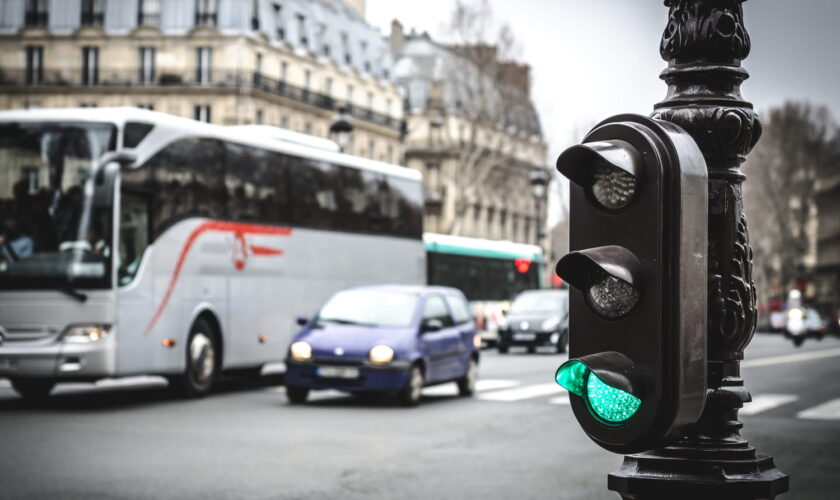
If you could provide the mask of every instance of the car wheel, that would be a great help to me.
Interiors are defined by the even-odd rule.
[[[469,396],[473,395],[478,377],[478,365],[475,359],[471,358],[469,361],[465,375],[457,381],[459,396]]]
[[[51,380],[37,379],[11,379],[11,383],[12,387],[23,399],[32,401],[41,400],[47,398],[55,385],[55,382]]]
[[[500,354],[507,354],[509,350],[509,347],[505,345],[500,345],[502,344],[498,345],[497,349]]]
[[[192,327],[187,345],[186,356],[186,368],[183,374],[176,377],[170,378],[170,387],[177,395],[194,398],[206,396],[218,376],[219,366],[217,339],[214,329],[204,318],[198,318]]]
[[[306,403],[309,393],[309,389],[305,387],[293,386],[286,386],[286,396],[289,402],[293,404],[302,404]]]
[[[536,347],[534,346],[529,346],[528,348],[527,346],[527,351],[529,354],[533,354],[536,353]]]
[[[400,403],[404,406],[410,407],[415,406],[419,403],[422,396],[422,389],[425,384],[424,376],[421,368],[417,365],[413,365],[409,371],[407,380],[405,385],[399,394]]]
[[[556,345],[556,353],[566,353],[568,346],[568,331],[567,331],[560,335],[558,341]]]

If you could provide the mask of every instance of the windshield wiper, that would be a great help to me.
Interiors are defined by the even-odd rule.
[[[318,322],[324,322],[340,324],[344,325],[367,326],[377,326],[370,323],[365,323],[352,320],[337,318],[318,318]]]
[[[79,291],[74,288],[69,284],[64,284],[53,287],[57,290],[64,293],[69,296],[77,300],[82,303],[86,302],[88,296],[84,293]]]

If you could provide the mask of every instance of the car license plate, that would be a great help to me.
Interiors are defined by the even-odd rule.
[[[324,378],[331,378],[354,379],[359,377],[359,369],[354,367],[321,366],[317,368],[317,376]]]
[[[535,339],[536,335],[533,333],[517,333],[513,335],[513,339],[516,341],[530,341]]]

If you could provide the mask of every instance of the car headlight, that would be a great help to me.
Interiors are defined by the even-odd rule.
[[[95,342],[110,336],[110,326],[106,325],[75,325],[67,328],[64,333],[62,339],[64,342],[71,343],[86,343]]]
[[[394,350],[390,347],[386,345],[377,345],[372,348],[369,353],[369,358],[372,363],[377,364],[386,364],[392,361],[394,356]]]
[[[297,361],[304,361],[309,360],[312,356],[312,350],[311,345],[304,341],[299,341],[293,343],[290,348],[290,352],[293,359]]]
[[[473,338],[473,343],[475,348],[480,349],[482,345],[482,339],[480,334],[476,333]]]
[[[555,316],[551,318],[547,319],[542,323],[541,328],[543,331],[547,331],[555,329],[560,323],[560,318]]]
[[[802,309],[797,308],[793,308],[788,311],[788,317],[790,320],[797,321],[803,319],[804,315]]]

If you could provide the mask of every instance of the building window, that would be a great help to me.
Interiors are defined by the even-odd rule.
[[[368,154],[369,158],[374,159],[375,159],[375,144],[373,139],[369,139],[368,142]]]
[[[82,84],[87,85],[96,85],[98,82],[98,71],[99,51],[99,47],[82,47]]]
[[[308,39],[306,31],[305,16],[302,14],[296,14],[297,21],[297,25],[300,45],[304,47],[308,47]]]
[[[345,32],[341,32],[341,38],[342,50],[345,64],[352,64],[352,57],[350,49],[348,34]]]
[[[283,14],[283,9],[281,4],[275,3],[273,6],[274,12],[274,16],[277,38],[281,41],[285,40],[285,34]]]
[[[386,157],[385,161],[389,163],[397,163],[393,156],[393,146],[389,144],[387,147],[386,151]]]
[[[208,47],[200,47],[196,49],[196,83],[201,84],[207,84],[211,82],[212,74],[211,75],[212,63],[212,48]]]
[[[329,57],[331,52],[331,48],[329,42],[329,36],[328,27],[326,23],[321,23],[319,30],[319,36],[321,49],[324,56]]]
[[[43,80],[43,47],[37,46],[26,47],[26,84],[40,84]]]
[[[261,72],[262,74],[262,61],[263,57],[261,53],[257,53],[255,56],[254,75],[254,84],[258,86],[261,84],[262,77]]]
[[[362,41],[360,44],[362,61],[364,61],[363,66],[365,72],[369,72],[371,67],[370,62],[368,59],[368,45],[367,41]]]
[[[310,70],[305,70],[304,73],[304,89],[309,90],[311,85],[311,75],[312,75]]]
[[[256,111],[255,119],[255,123],[259,125],[262,125],[264,121],[264,114],[263,110],[260,109]]]
[[[137,104],[136,107],[140,109],[146,109],[144,110],[154,111],[154,105],[150,103],[146,103],[144,104]]]
[[[313,133],[312,132],[312,124],[309,122],[305,122],[304,127],[304,133],[309,134]]]
[[[84,102],[85,103],[80,103],[79,107],[84,108],[96,108],[98,104],[94,103]]]
[[[251,24],[252,30],[256,31],[260,29],[259,12],[259,0],[252,0],[252,9]]]
[[[286,115],[281,116],[280,125],[283,128],[288,129],[289,127],[289,117]]]
[[[160,6],[161,8],[160,0],[139,0],[138,11],[138,25],[143,26],[149,26],[158,27],[160,24]]]
[[[196,0],[195,9],[195,25],[200,26],[216,26],[217,22],[217,0]]]
[[[347,88],[347,104],[352,105],[354,90],[354,89],[353,85],[348,85]]]
[[[325,79],[324,94],[331,97],[332,93],[333,79],[329,77]]]
[[[209,105],[195,105],[194,108],[194,119],[198,121],[207,122],[211,122],[211,109]]]
[[[47,0],[26,0],[25,21],[26,26],[36,26],[45,27],[48,23]]]
[[[104,17],[104,0],[82,0],[81,24],[84,26],[97,26],[101,27],[103,25]]]
[[[142,84],[152,84],[155,80],[155,71],[156,49],[152,47],[139,47],[139,82]]]
[[[390,116],[391,113],[392,101],[389,97],[387,100],[386,98],[385,110],[385,114]]]
[[[367,100],[368,114],[372,113],[374,102],[374,96],[372,92],[368,92],[367,95]]]

